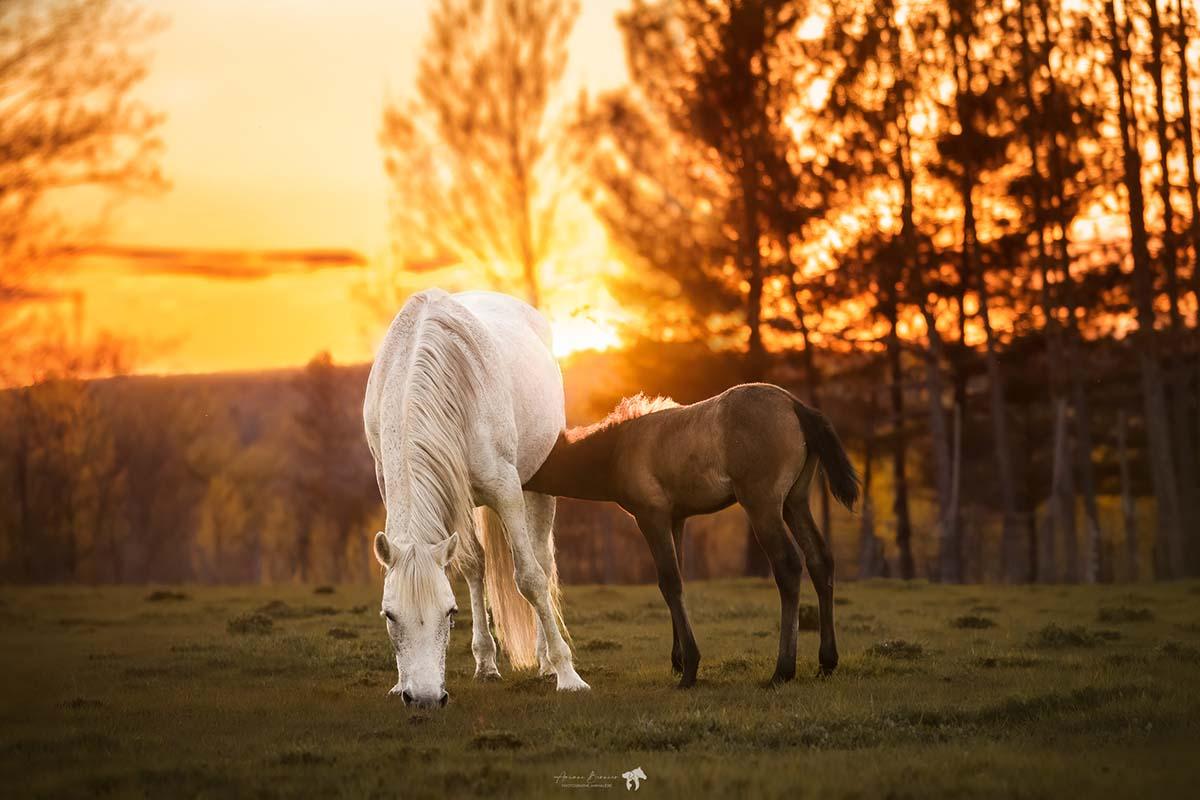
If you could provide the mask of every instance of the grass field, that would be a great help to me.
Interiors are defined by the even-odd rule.
[[[0,782],[6,796],[188,796],[573,797],[627,793],[621,773],[639,766],[648,775],[638,794],[657,797],[916,797],[962,795],[1041,797],[1194,796],[1200,779],[1200,586],[1195,583],[1125,587],[957,587],[879,582],[840,585],[837,613],[842,665],[833,679],[816,679],[816,632],[802,633],[800,678],[780,690],[765,689],[776,649],[777,595],[768,581],[740,581],[689,584],[688,596],[703,657],[696,689],[679,692],[669,671],[670,621],[655,587],[567,587],[566,602],[580,672],[594,687],[588,694],[560,696],[546,679],[507,671],[501,684],[473,684],[465,588],[458,589],[463,616],[452,638],[447,670],[451,704],[441,712],[410,712],[386,693],[396,680],[373,587],[183,588],[179,596],[140,588],[0,589]],[[566,787],[592,776],[590,789]]]

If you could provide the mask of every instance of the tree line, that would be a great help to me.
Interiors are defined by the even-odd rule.
[[[1200,280],[1200,208],[1195,151],[1196,13],[1181,0],[939,0],[799,3],[788,0],[635,0],[619,15],[630,84],[597,97],[555,98],[563,76],[562,51],[542,45],[547,32],[569,28],[577,6],[550,0],[483,3],[440,0],[413,100],[388,106],[382,138],[395,187],[398,243],[407,246],[411,210],[430,192],[457,198],[484,171],[494,191],[560,203],[557,187],[539,192],[538,173],[567,175],[630,268],[609,286],[641,321],[628,335],[740,353],[737,379],[785,381],[816,406],[836,406],[864,455],[866,481],[890,477],[887,512],[868,507],[860,530],[862,569],[911,577],[922,570],[913,537],[932,537],[936,553],[926,573],[945,582],[970,579],[986,561],[1007,581],[1109,579],[1121,560],[1125,574],[1175,577],[1200,573],[1200,426],[1196,327]],[[544,296],[529,276],[553,281],[558,263],[549,251],[511,276],[472,273],[538,300]],[[499,248],[532,217],[495,206],[495,235],[482,229],[476,239]],[[438,186],[414,184],[395,165],[433,153]],[[448,263],[474,265],[482,260],[448,239],[427,240]],[[922,492],[933,497],[934,522],[918,531],[911,506]],[[895,555],[882,560],[876,520],[894,530]],[[1153,497],[1152,521],[1144,526],[1134,498],[1146,491]],[[1120,521],[1114,526],[1101,510],[1109,497],[1120,497]],[[506,157],[481,159],[462,136]],[[1140,564],[1141,536],[1151,537],[1150,563]]]
[[[414,284],[493,285],[552,307],[556,291],[606,270],[579,248],[588,225],[599,225],[626,269],[605,285],[638,322],[623,334],[628,347],[577,386],[575,422],[595,417],[622,392],[640,388],[694,401],[739,380],[776,380],[831,415],[861,465],[868,500],[859,518],[842,519],[823,502],[819,516],[859,575],[1031,581],[1174,577],[1200,572],[1200,412],[1196,330],[1200,295],[1200,204],[1195,155],[1196,10],[1181,0],[952,0],[795,3],[781,0],[633,0],[619,16],[630,82],[600,96],[567,97],[563,87],[578,4],[561,0],[435,0],[414,91],[384,107],[380,137],[393,190],[395,256],[375,272],[363,298],[390,315]],[[188,390],[147,410],[90,378],[127,368],[123,343],[67,341],[17,354],[32,325],[29,302],[51,296],[55,255],[88,232],[56,215],[48,196],[66,186],[137,192],[161,186],[159,115],[134,98],[147,67],[141,43],[153,22],[121,0],[0,1],[0,268],[0,379],[23,386],[3,394],[3,565],[10,579],[319,579],[310,563],[338,564],[329,575],[356,575],[356,530],[378,511],[346,410],[356,405],[318,359],[283,396],[287,413],[246,413],[253,387],[210,401]],[[764,570],[747,537],[741,558],[709,547],[694,570]],[[578,573],[613,574],[601,550]]]

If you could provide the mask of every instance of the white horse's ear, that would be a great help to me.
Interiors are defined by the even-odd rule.
[[[442,542],[434,546],[433,551],[433,555],[441,567],[445,567],[452,559],[456,551],[460,537],[456,531],[448,538]]]
[[[385,568],[389,568],[393,565],[394,555],[389,542],[384,532],[381,531],[376,534],[374,541],[374,554],[380,564]]]

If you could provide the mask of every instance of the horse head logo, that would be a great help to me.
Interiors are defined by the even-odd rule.
[[[647,776],[640,766],[626,772],[622,776],[626,781],[626,786],[627,790],[636,790],[640,789],[640,781],[647,779]]]

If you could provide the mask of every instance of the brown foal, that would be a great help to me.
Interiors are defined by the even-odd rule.
[[[635,517],[654,557],[661,591],[671,613],[674,635],[672,666],[681,673],[681,688],[695,683],[700,656],[684,602],[681,570],[684,523],[689,516],[717,511],[737,502],[745,508],[755,536],[771,562],[781,601],[781,627],[778,659],[771,683],[788,681],[795,677],[800,581],[806,563],[818,598],[820,625],[820,672],[829,674],[839,662],[833,624],[833,558],[807,504],[810,483],[819,461],[834,497],[851,510],[859,494],[858,477],[828,419],[777,385],[746,384],[692,405],[681,406],[663,398],[627,397],[604,421],[562,434],[541,469],[525,485],[524,489],[565,497],[616,502]]]

